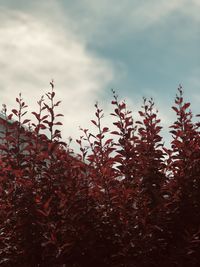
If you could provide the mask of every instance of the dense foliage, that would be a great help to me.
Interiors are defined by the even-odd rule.
[[[8,114],[5,104],[2,111],[4,118],[1,122],[3,129],[1,134],[0,157],[0,266],[33,267],[39,266],[66,267],[121,267],[198,266],[200,258],[200,134],[199,130],[200,124],[193,121],[189,103],[184,103],[182,89],[179,87],[173,108],[177,116],[175,121],[170,127],[172,138],[170,150],[164,147],[160,133],[161,129],[158,113],[155,109],[153,100],[144,100],[142,108],[139,112],[140,120],[134,122],[131,112],[127,110],[126,102],[120,101],[113,91],[113,123],[116,129],[112,132],[103,123],[103,112],[96,103],[95,117],[91,122],[98,132],[92,133],[87,129],[82,129],[83,134],[77,142],[80,147],[80,155],[74,154],[66,143],[61,141],[61,134],[57,127],[63,123],[57,121],[62,114],[57,114],[56,109],[60,102],[55,101],[54,86],[51,82],[51,90],[46,95],[47,101],[42,97],[38,104],[38,112],[31,112],[35,118],[34,123],[26,118],[27,107],[20,95],[16,100],[18,107]]]

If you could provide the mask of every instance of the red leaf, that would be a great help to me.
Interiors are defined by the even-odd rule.
[[[10,114],[8,117],[8,120],[11,120],[13,115],[14,114]]]
[[[36,204],[40,204],[41,202],[41,197],[37,195],[35,198],[35,200]]]
[[[115,112],[118,116],[119,114],[119,109],[117,108],[116,107]]]
[[[17,116],[18,115],[18,111],[16,109],[12,109],[12,112]]]
[[[64,125],[60,122],[56,122],[56,123],[53,124],[55,125]]]
[[[52,199],[52,197],[50,197],[45,203],[43,207],[44,207],[44,208],[46,211],[49,207],[49,205]]]
[[[22,124],[26,124],[27,123],[31,121],[29,119],[25,119]]]
[[[142,111],[138,111],[138,112],[140,116],[144,116],[144,113]]]
[[[143,122],[139,121],[134,122],[141,125],[143,125]]]
[[[179,112],[177,107],[172,106],[172,108],[177,114]]]
[[[185,103],[182,108],[184,110],[186,110],[190,105],[190,103]]]
[[[46,126],[43,124],[39,124],[38,126],[42,129],[46,129]]]
[[[107,141],[106,139],[105,145],[107,145],[113,141],[113,139],[108,139]]]
[[[92,123],[96,126],[97,126],[97,124],[95,120],[91,120]]]
[[[121,104],[119,104],[120,110],[122,110],[126,108],[126,104],[124,102]]]
[[[42,121],[49,117],[49,115],[46,115],[41,118]]]
[[[38,121],[40,118],[39,114],[35,113],[37,112],[32,112],[32,113],[37,119]]]
[[[61,102],[62,101],[58,101],[55,105],[54,103],[54,107],[59,105]]]
[[[109,131],[109,128],[108,127],[104,127],[102,132],[104,133]]]
[[[118,135],[120,135],[119,132],[115,131],[112,131],[111,134]]]

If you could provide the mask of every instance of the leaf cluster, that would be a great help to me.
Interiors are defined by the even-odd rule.
[[[15,266],[25,267],[29,266],[82,267],[97,266],[114,267],[189,266],[198,266],[200,258],[200,142],[199,122],[194,123],[189,103],[184,103],[182,87],[179,87],[173,108],[176,114],[176,121],[169,127],[172,137],[171,148],[166,148],[162,141],[160,121],[153,99],[143,99],[143,104],[139,113],[139,120],[135,121],[125,102],[120,100],[113,90],[112,116],[115,129],[111,131],[103,122],[104,114],[99,105],[95,103],[95,117],[90,121],[96,129],[95,133],[81,128],[82,136],[77,141],[80,147],[80,154],[74,154],[69,145],[62,141],[61,132],[57,127],[63,124],[57,119],[63,115],[55,112],[61,101],[55,101],[54,83],[50,82],[51,90],[38,101],[38,111],[31,112],[35,120],[27,119],[27,107],[21,95],[16,100],[17,106],[9,115],[4,104],[2,112],[0,141],[0,265],[4,267]]]

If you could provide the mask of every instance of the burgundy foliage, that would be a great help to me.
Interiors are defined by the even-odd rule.
[[[115,130],[111,131],[103,123],[104,113],[96,103],[95,117],[91,122],[96,130],[94,134],[87,129],[81,129],[83,134],[77,142],[80,147],[80,154],[74,154],[69,145],[62,141],[60,131],[56,127],[63,124],[58,120],[63,115],[55,112],[60,103],[55,100],[54,85],[51,81],[51,90],[38,101],[38,111],[31,112],[35,118],[34,122],[26,118],[27,107],[20,94],[16,101],[18,107],[8,114],[5,104],[2,111],[3,117],[0,121],[2,127],[0,147],[0,266],[5,267],[15,266],[26,267],[46,266],[59,267],[119,267],[188,266],[199,266],[200,254],[200,123],[193,121],[190,103],[184,103],[182,88],[179,88],[173,108],[176,114],[176,121],[169,127],[172,137],[171,148],[165,148],[162,142],[160,120],[153,101],[144,99],[138,121],[134,120],[124,101],[120,101],[113,90],[113,111],[112,116]]]

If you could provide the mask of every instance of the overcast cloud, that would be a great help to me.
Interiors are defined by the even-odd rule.
[[[70,30],[65,28],[61,25],[55,26],[53,14],[47,14],[44,20],[41,18],[22,11],[9,10],[4,8],[3,16],[0,19],[0,36],[4,38],[0,38],[0,63],[1,71],[0,75],[1,97],[1,102],[7,104],[10,108],[14,105],[15,97],[21,91],[25,100],[32,110],[36,108],[36,102],[49,88],[49,81],[54,78],[56,87],[57,97],[62,100],[60,111],[65,114],[64,121],[64,137],[78,135],[78,127],[81,123],[86,124],[89,120],[95,102],[103,89],[106,88],[107,84],[113,77],[113,68],[111,63],[105,59],[99,58],[91,54],[86,50],[84,42],[76,36]]]

